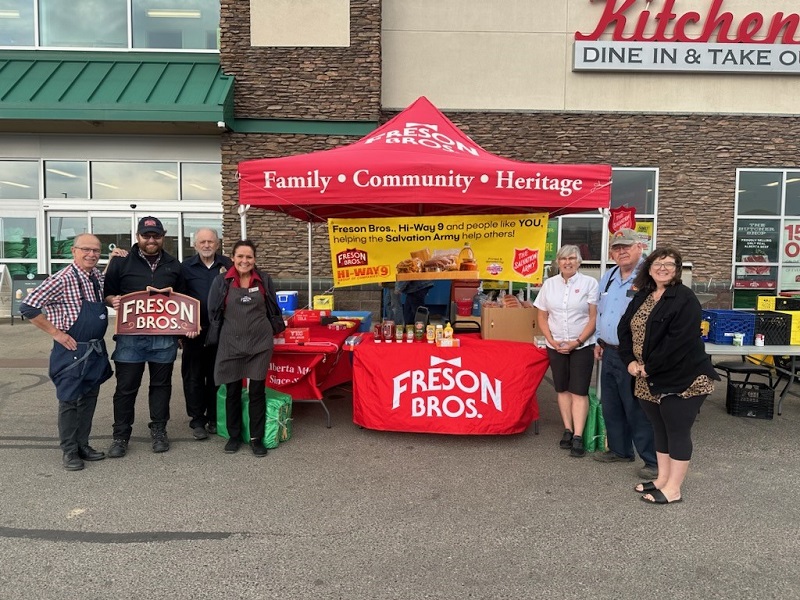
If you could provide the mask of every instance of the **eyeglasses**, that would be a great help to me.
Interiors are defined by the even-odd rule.
[[[164,236],[161,234],[150,233],[146,233],[144,234],[139,234],[143,239],[147,239],[158,240],[162,239]]]
[[[88,247],[73,247],[76,249],[80,251],[85,254],[93,254],[100,255],[101,253],[101,249],[92,248]]]
[[[614,252],[628,252],[631,250],[632,246],[628,245],[613,245],[615,246],[611,246],[611,251]]]
[[[653,262],[651,266],[655,269],[674,270],[677,266],[675,262]]]

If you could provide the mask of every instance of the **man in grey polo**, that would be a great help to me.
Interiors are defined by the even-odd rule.
[[[607,431],[608,451],[594,455],[595,460],[602,462],[631,462],[635,460],[634,447],[645,464],[639,471],[639,475],[650,482],[657,477],[657,465],[652,427],[633,393],[632,379],[619,355],[617,327],[635,291],[633,281],[642,262],[643,246],[634,230],[623,228],[610,236],[611,257],[617,265],[608,270],[601,280],[596,333],[598,341],[595,347],[595,358],[602,361],[600,388],[602,409]]]

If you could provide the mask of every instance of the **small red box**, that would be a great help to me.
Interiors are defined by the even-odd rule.
[[[293,327],[285,329],[284,336],[286,343],[302,343],[310,341],[310,330],[306,327]]]
[[[320,325],[322,316],[330,316],[331,311],[325,310],[302,309],[295,312],[291,319],[292,326]]]

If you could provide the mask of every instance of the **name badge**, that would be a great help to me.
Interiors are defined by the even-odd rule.
[[[260,289],[257,287],[252,287],[248,289],[248,293],[254,293],[258,291]]]

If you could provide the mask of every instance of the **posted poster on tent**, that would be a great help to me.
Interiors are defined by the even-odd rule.
[[[328,228],[334,285],[339,287],[414,279],[470,279],[499,280],[538,284],[542,281],[548,222],[548,213],[371,219],[328,219]]]

